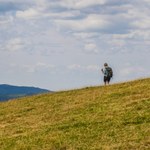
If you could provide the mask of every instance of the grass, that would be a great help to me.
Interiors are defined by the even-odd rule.
[[[36,96],[21,98],[21,99],[0,103],[0,149],[3,150],[129,150],[127,149],[139,150],[150,149],[150,79],[144,79],[131,82],[116,84],[104,87],[105,86],[97,87],[88,87],[83,89],[59,92],[51,94],[44,94]]]

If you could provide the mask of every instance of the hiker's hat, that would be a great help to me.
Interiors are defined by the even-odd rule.
[[[108,66],[108,64],[106,63],[104,63],[104,66]]]

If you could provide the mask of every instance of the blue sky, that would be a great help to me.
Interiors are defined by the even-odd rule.
[[[63,90],[103,84],[103,76],[100,71],[106,61],[114,70],[114,75],[112,83],[121,82],[141,78],[150,77],[150,4],[150,0],[67,0],[0,0],[0,68],[1,72],[0,79],[0,83],[11,84],[16,85],[35,86],[52,90]]]

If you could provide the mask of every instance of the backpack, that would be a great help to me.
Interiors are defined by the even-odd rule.
[[[111,67],[107,67],[106,69],[107,73],[107,76],[111,78],[113,77],[113,71]]]

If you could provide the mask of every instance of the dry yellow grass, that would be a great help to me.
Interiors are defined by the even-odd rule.
[[[0,103],[0,150],[118,150],[122,149],[126,150],[131,149],[139,150],[150,149],[150,79],[144,79],[131,82],[116,84],[104,87],[88,87],[83,89],[59,92],[52,94],[46,94],[24,98],[7,102]]]

